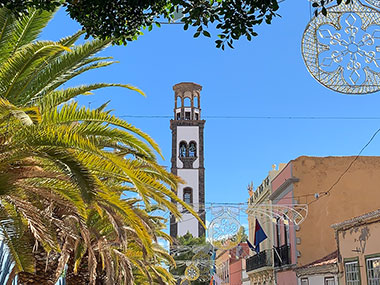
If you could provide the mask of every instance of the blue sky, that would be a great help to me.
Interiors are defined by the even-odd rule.
[[[117,46],[106,49],[102,54],[112,56],[121,63],[86,74],[74,80],[73,85],[101,81],[106,82],[129,83],[139,87],[147,94],[145,98],[134,92],[118,88],[99,90],[92,96],[80,97],[79,102],[86,105],[97,106],[110,99],[110,106],[116,115],[172,115],[174,104],[173,85],[187,80],[202,85],[201,104],[203,116],[316,116],[379,117],[380,94],[361,96],[342,95],[325,88],[312,78],[305,67],[301,54],[301,40],[303,32],[310,19],[309,4],[307,0],[286,0],[281,3],[279,12],[282,17],[275,18],[272,25],[264,25],[258,28],[259,35],[251,43],[243,39],[235,44],[235,49],[220,50],[215,48],[213,40],[208,38],[194,39],[192,31],[183,31],[181,25],[164,25],[148,33],[126,46]],[[356,155],[380,125],[380,120],[319,120],[213,119],[206,120],[205,135],[206,202],[244,202],[248,197],[246,186],[252,180],[257,187],[265,177],[273,164],[285,163],[302,155],[317,156]],[[168,119],[125,118],[130,122],[149,134],[160,144],[165,158],[163,165],[170,166],[171,136]],[[75,32],[80,27],[61,9],[42,35],[42,39],[55,40]],[[365,150],[364,155],[379,155],[380,136]]]

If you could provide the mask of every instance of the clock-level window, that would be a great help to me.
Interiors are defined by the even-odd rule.
[[[186,188],[184,188],[183,201],[188,204],[191,205],[193,202],[193,193],[192,188],[188,187]]]

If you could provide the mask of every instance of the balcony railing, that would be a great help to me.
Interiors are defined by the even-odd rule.
[[[289,264],[291,263],[290,256],[290,246],[288,245],[282,245],[284,246],[276,247],[274,249],[274,266],[277,267],[278,267]]]
[[[268,250],[262,251],[259,253],[253,256],[249,257],[246,261],[246,272],[247,272],[260,268],[267,266],[272,266],[272,250],[270,249]]]
[[[254,255],[250,257],[246,260],[246,272],[258,269],[263,267],[270,266],[278,267],[286,265],[291,264],[290,253],[290,245],[282,245],[284,246],[276,247],[263,251],[258,254]],[[272,253],[273,255],[273,263],[272,260]]]

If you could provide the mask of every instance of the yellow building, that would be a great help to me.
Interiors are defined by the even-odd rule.
[[[380,284],[380,209],[374,211],[334,225],[332,227],[335,231],[338,250],[339,274],[340,284],[362,285],[366,284],[371,285]]]
[[[268,238],[261,243],[260,244],[260,253],[258,254],[251,252],[252,256],[246,260],[246,270],[251,284],[258,285],[264,284],[269,285],[274,284],[273,265],[273,253],[272,249],[273,245],[273,222],[272,217],[258,211],[252,211],[248,210],[249,236],[249,240],[252,244],[254,241],[255,221],[258,220]],[[249,208],[253,208],[257,207],[268,213],[270,212],[271,204],[269,197],[271,193],[271,181],[286,164],[280,164],[279,168],[277,171],[274,166],[267,176],[256,190],[249,189],[250,195],[248,202]]]

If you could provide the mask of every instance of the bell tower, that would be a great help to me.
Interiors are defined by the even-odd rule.
[[[192,206],[205,223],[205,180],[204,157],[204,128],[205,120],[201,120],[200,93],[202,86],[194,83],[186,82],[173,85],[175,103],[174,110],[174,119],[170,120],[170,126],[172,133],[172,145],[171,172],[184,180],[186,184],[179,184],[177,196]],[[178,222],[171,216],[170,225],[170,235],[173,237],[182,236],[189,232],[195,237],[199,237],[205,235],[205,231],[198,220],[179,206],[182,213],[182,219]]]

